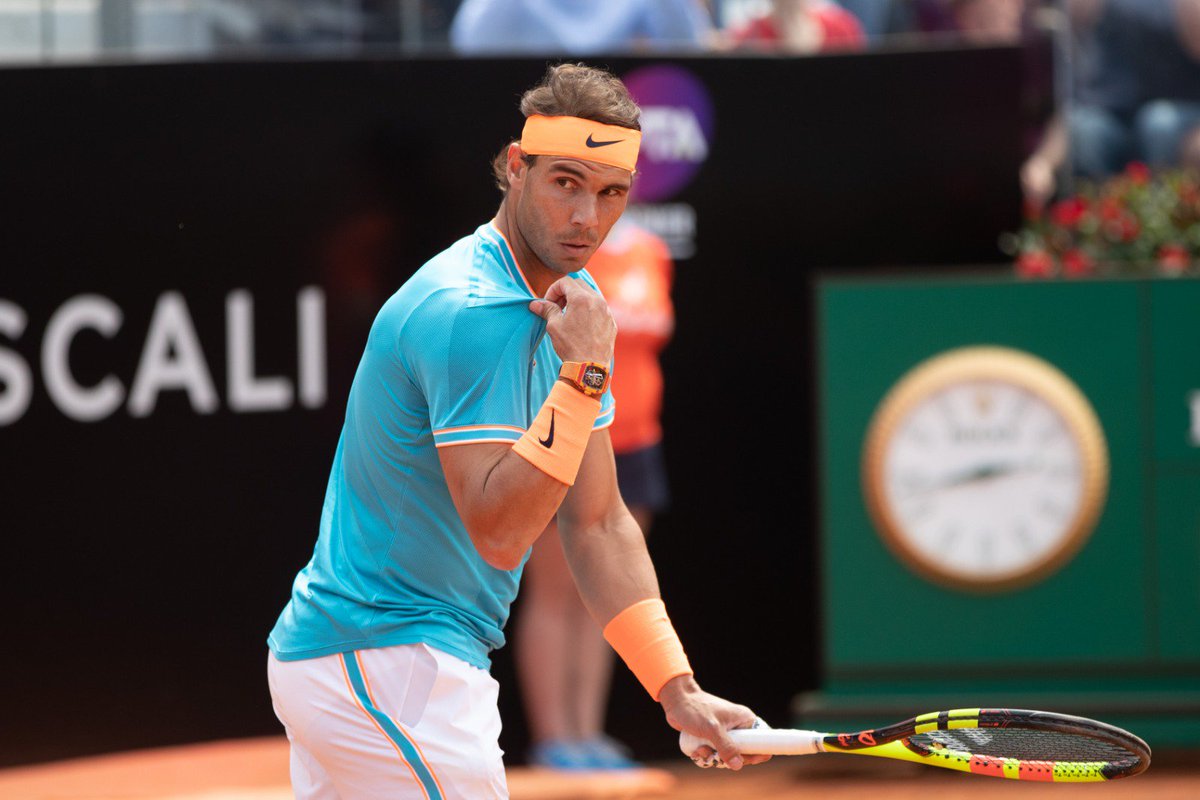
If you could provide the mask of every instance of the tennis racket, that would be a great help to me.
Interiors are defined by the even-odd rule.
[[[1097,782],[1132,776],[1144,771],[1150,764],[1150,749],[1143,740],[1119,728],[1089,719],[1048,712],[1000,709],[961,709],[924,714],[886,727],[853,733],[834,733],[761,727],[728,731],[735,744],[745,754],[801,755],[834,752],[890,758],[976,774],[1016,780],[1056,782]],[[700,766],[723,766],[714,754],[707,759],[694,755],[698,748],[711,744],[689,734],[681,734],[680,748]]]

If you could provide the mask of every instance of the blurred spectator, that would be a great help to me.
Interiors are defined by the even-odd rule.
[[[1029,5],[1025,0],[839,0],[838,4],[856,17],[869,38],[874,39],[901,34],[952,34],[972,44],[983,45],[1008,44],[1017,41],[1023,28],[1023,18]]]
[[[954,34],[970,44],[985,46],[1015,43],[1020,39],[1026,7],[1026,0],[908,0],[909,22],[917,32],[932,34]]]
[[[622,52],[632,50],[683,50],[705,48],[711,43],[713,28],[709,13],[700,0],[578,0],[568,3],[557,0],[464,0],[451,26],[451,43],[457,51],[470,54],[493,53],[567,53],[575,55]]]
[[[978,45],[999,45],[1016,43],[1020,39],[1026,0],[949,0],[950,12],[956,29],[965,41]]]
[[[953,32],[956,28],[951,8],[951,0],[906,0],[910,13],[909,23],[914,31],[927,34]]]
[[[1081,36],[1077,72],[1080,83],[1070,122],[1075,172],[1099,177],[1119,171],[1130,158],[1158,167],[1179,163],[1184,143],[1200,123],[1200,0],[1078,0],[1071,4],[1091,11],[1094,21],[1089,37]],[[1099,12],[1085,7],[1101,5]]]
[[[623,499],[645,534],[649,533],[654,514],[667,510],[668,488],[661,448],[662,432],[661,421],[664,381],[659,356],[674,332],[675,320],[671,292],[675,272],[668,245],[660,237],[628,220],[618,221],[587,267],[607,300],[618,328],[614,352],[614,368],[611,391],[621,406],[609,431],[616,460],[618,483]]]
[[[1071,83],[1067,111],[1055,121],[1041,147],[1023,168],[1022,181],[1029,201],[1041,206],[1056,189],[1056,174],[1069,168],[1071,174],[1097,179],[1117,173],[1133,159],[1158,167],[1184,163],[1195,165],[1200,149],[1200,0],[1065,0],[1071,34]]]
[[[411,47],[445,48],[450,17],[458,5],[458,0],[420,0],[414,3],[405,3],[392,0],[256,0],[253,4],[236,0],[210,0],[204,6],[218,47],[246,48],[262,45],[308,49],[335,48],[354,50],[373,45],[407,45]]]
[[[856,17],[868,38],[874,40],[884,36],[907,32],[915,28],[912,21],[913,15],[911,4],[905,0],[839,0],[839,5]]]
[[[729,40],[733,47],[784,51],[794,53],[809,53],[865,49],[866,36],[857,18],[847,10],[827,0],[772,0],[770,13],[755,18],[730,33]]]
[[[262,0],[255,4],[224,2],[213,3],[207,7],[217,46],[248,47],[264,45],[271,46],[294,46],[319,47],[329,45],[356,46],[362,37],[364,18],[360,9],[332,0]]]

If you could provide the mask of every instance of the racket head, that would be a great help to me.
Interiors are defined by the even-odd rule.
[[[972,773],[1010,779],[1063,782],[1107,781],[1139,774],[1149,766],[1151,755],[1148,745],[1135,735],[1114,726],[1086,718],[1050,712],[1015,709],[960,709],[926,714],[884,728],[849,734],[828,734],[822,742],[827,751],[861,751],[898,741],[922,762]]]

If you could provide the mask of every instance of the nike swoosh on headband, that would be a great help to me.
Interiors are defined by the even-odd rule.
[[[602,147],[621,142],[626,140],[595,141],[593,139],[590,133],[585,143],[587,147],[591,148]]]

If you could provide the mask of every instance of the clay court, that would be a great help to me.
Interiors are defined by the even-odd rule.
[[[619,775],[574,777],[542,770],[515,768],[508,773],[512,800],[587,800],[645,798],[668,798],[672,800],[726,800],[734,797],[761,800],[862,800],[912,800],[936,797],[941,800],[989,800],[993,798],[1119,800],[1193,800],[1200,796],[1200,755],[1193,753],[1163,753],[1146,774],[1109,784],[1035,785],[963,775],[912,765],[850,757],[779,758],[740,774],[699,770],[682,760],[651,769]],[[283,800],[291,797],[287,773],[287,741],[280,736],[125,753],[0,771],[0,799],[9,800]]]

